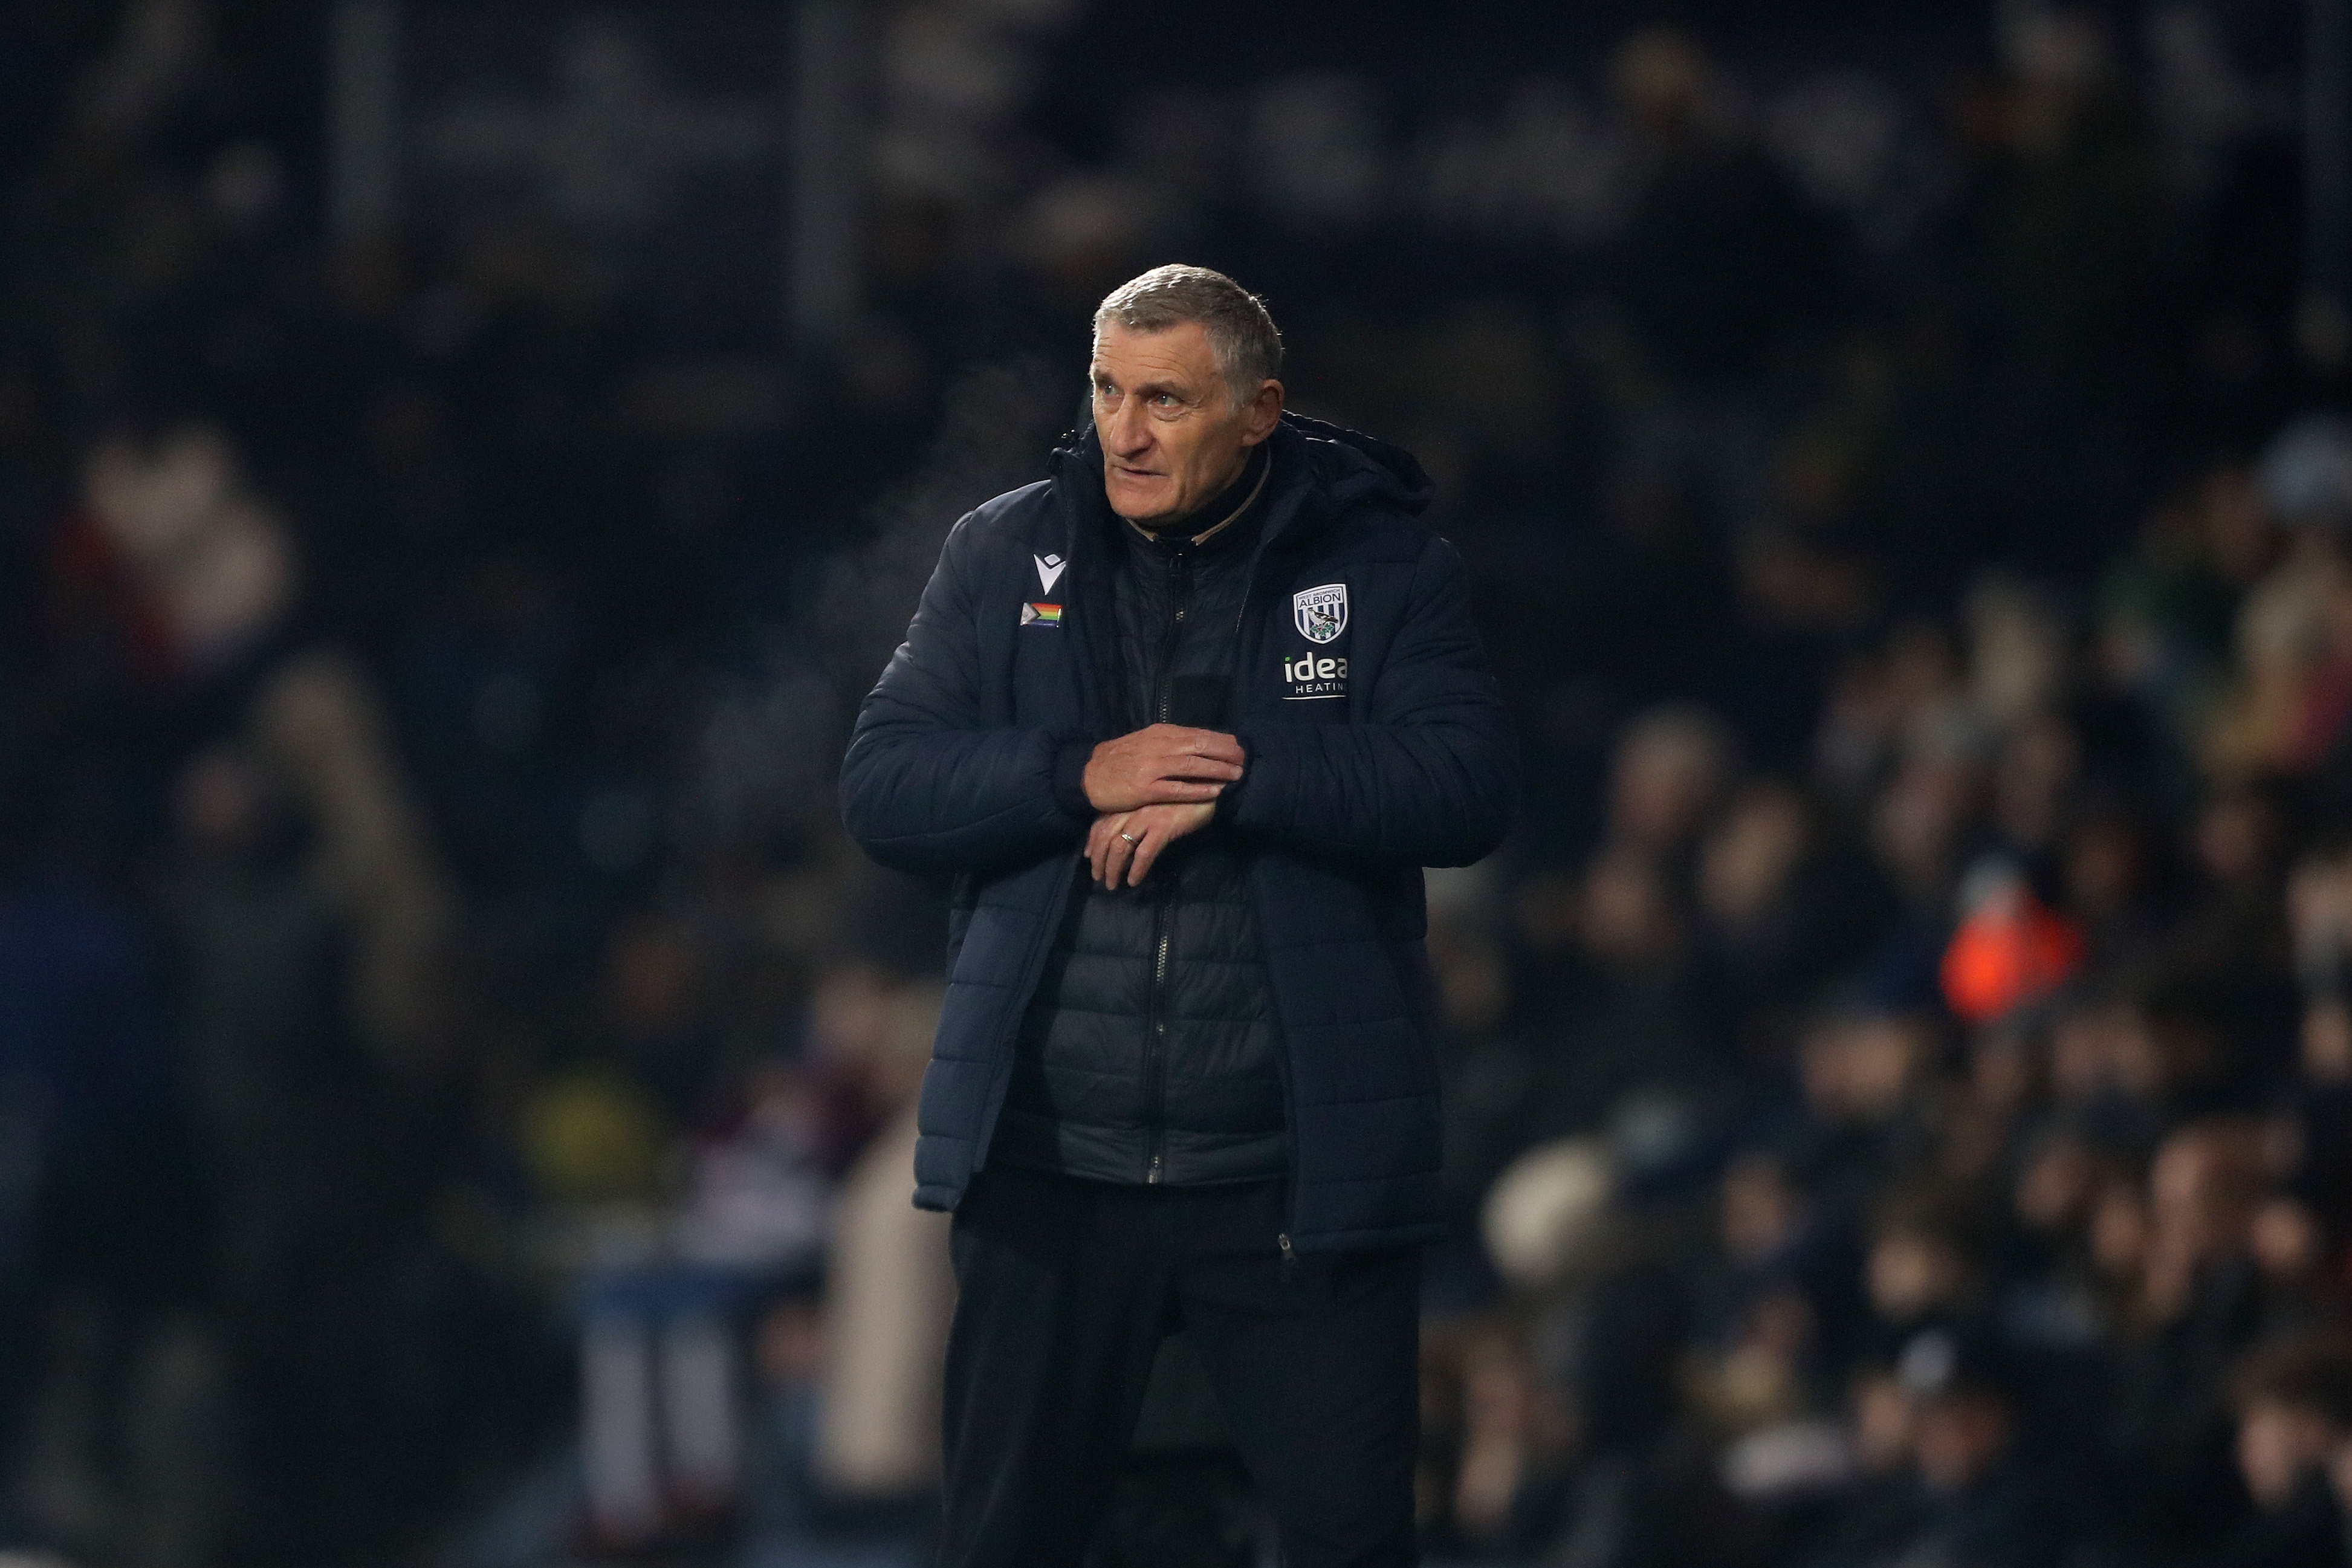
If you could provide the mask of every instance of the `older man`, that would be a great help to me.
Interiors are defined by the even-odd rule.
[[[1050,478],[988,502],[953,529],[906,638],[862,710],[842,773],[845,820],[885,864],[955,876],[948,997],[921,1100],[917,1203],[951,1209],[960,1300],[948,1357],[943,1564],[1076,1565],[1115,1479],[1160,1337],[1186,1326],[1296,1566],[1412,1563],[1419,1244],[1439,1230],[1439,1116],[1428,1036],[1421,867],[1473,862],[1503,836],[1515,791],[1513,748],[1471,624],[1456,553],[1415,520],[1431,489],[1412,458],[1381,443],[1284,412],[1280,340],[1260,300],[1214,271],[1164,266],[1113,291],[1096,313],[1089,430],[1055,456]]]

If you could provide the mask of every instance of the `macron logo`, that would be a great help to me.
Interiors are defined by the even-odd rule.
[[[1052,593],[1057,581],[1066,569],[1067,562],[1055,552],[1041,556],[1033,556],[1040,580],[1042,592],[1048,594]]]

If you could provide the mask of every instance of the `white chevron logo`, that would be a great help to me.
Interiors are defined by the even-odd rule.
[[[1048,554],[1041,556],[1033,556],[1041,583],[1041,591],[1050,594],[1066,568],[1068,562],[1057,554]]]

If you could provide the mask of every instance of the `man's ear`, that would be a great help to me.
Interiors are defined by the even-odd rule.
[[[1246,407],[1243,444],[1245,447],[1256,445],[1267,438],[1277,426],[1284,405],[1285,390],[1279,381],[1270,379],[1262,383],[1257,392]]]

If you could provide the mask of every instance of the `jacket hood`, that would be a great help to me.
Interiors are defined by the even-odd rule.
[[[1392,507],[1416,516],[1427,510],[1435,486],[1416,458],[1400,447],[1369,436],[1287,410],[1271,440],[1278,459],[1287,447],[1305,461],[1312,485],[1328,513],[1337,517],[1366,504]],[[1068,433],[1055,452],[1056,467],[1065,459],[1075,461],[1098,478],[1103,466],[1097,433],[1088,423]]]
[[[1367,502],[1381,502],[1417,515],[1425,510],[1434,493],[1434,485],[1418,460],[1400,447],[1370,436],[1286,410],[1281,416],[1284,427],[1300,437],[1316,473],[1319,487],[1339,512]]]

